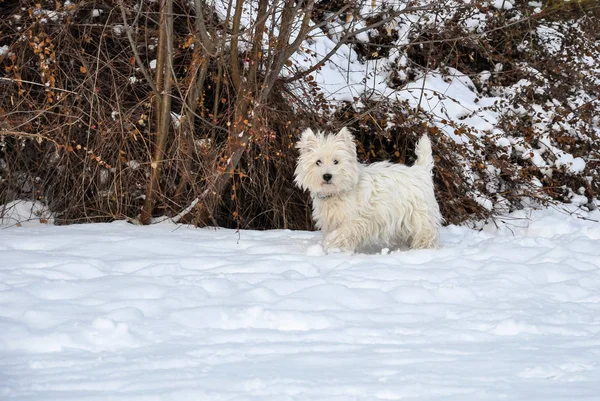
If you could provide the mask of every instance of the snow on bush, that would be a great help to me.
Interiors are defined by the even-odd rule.
[[[52,224],[54,220],[54,216],[42,202],[18,201],[13,201],[4,205],[0,205],[0,225],[10,226],[11,225],[22,225],[26,223],[33,223]]]

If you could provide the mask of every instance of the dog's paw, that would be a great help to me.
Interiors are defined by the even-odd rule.
[[[339,248],[333,247],[325,247],[324,250],[326,254],[337,254],[345,252],[344,250]]]

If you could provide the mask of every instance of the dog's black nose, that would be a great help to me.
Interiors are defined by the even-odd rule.
[[[327,182],[328,182],[332,179],[332,175],[327,173],[328,174],[324,174],[323,177],[323,179]]]

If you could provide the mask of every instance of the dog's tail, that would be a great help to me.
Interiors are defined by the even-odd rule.
[[[417,157],[415,164],[416,165],[423,167],[427,169],[431,172],[433,168],[434,164],[434,160],[432,154],[432,150],[431,143],[427,135],[425,133],[419,140],[416,146],[415,153]]]

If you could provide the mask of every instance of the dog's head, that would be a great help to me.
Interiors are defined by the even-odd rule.
[[[311,193],[326,197],[354,189],[358,182],[359,171],[358,167],[356,147],[353,137],[347,128],[343,128],[336,134],[324,134],[320,132],[316,134],[309,128],[303,132],[300,140],[296,145],[300,152],[295,173],[295,183],[303,189],[308,189]]]

